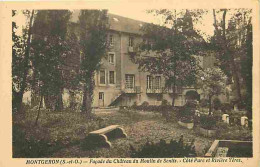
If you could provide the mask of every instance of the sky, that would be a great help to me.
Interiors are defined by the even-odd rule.
[[[145,22],[158,24],[161,20],[158,17],[154,16],[153,15],[146,12],[147,9],[152,9],[154,8],[145,7],[141,5],[142,6],[136,6],[135,8],[129,7],[130,8],[119,7],[116,5],[112,5],[107,8],[109,13],[115,14],[118,15],[137,20],[143,21]],[[195,29],[197,29],[206,34],[207,35],[203,35],[201,34],[206,41],[207,36],[212,36],[214,32],[213,21],[213,15],[212,10],[209,10],[208,13],[202,15],[200,22],[194,24]],[[14,17],[14,20],[18,23],[16,24],[21,26],[18,28],[21,28],[25,25],[25,21],[26,21],[25,17],[19,12],[18,16],[21,16],[19,17]],[[20,31],[21,31],[21,29],[17,30]],[[228,16],[227,14],[227,18],[228,20]]]
[[[147,13],[146,10],[150,8],[137,7],[133,10],[130,10],[123,8],[114,7],[114,8],[107,9],[109,13],[115,14],[126,17],[142,21],[152,23],[158,24],[160,21],[161,20],[157,17]],[[200,30],[204,33],[209,36],[212,36],[214,31],[213,22],[213,15],[212,10],[208,10],[210,11],[208,13],[203,15],[201,20],[202,21],[194,25],[195,28]]]

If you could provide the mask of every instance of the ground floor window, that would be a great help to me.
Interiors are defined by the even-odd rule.
[[[161,77],[160,76],[156,76],[155,79],[154,88],[156,89],[160,89],[161,87]]]
[[[126,74],[125,77],[126,84],[125,87],[131,89],[133,89],[135,86],[135,75],[131,74]]]
[[[153,84],[152,80],[152,76],[148,75],[147,76],[147,89],[152,89],[152,82]]]

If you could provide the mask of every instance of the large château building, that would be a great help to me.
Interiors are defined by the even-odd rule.
[[[138,44],[143,41],[141,27],[148,23],[108,13],[108,18],[110,27],[108,36],[109,48],[106,56],[102,60],[101,67],[95,74],[95,87],[94,92],[93,107],[125,106],[130,106],[135,103],[139,105],[146,101],[151,105],[160,105],[164,99],[170,103],[172,102],[173,90],[164,88],[165,84],[165,79],[160,75],[156,75],[141,71],[138,68],[138,64],[135,64],[131,59],[130,55],[136,52]],[[200,98],[206,98],[202,91],[202,90],[194,86],[192,87],[180,87],[176,88],[175,106],[183,106],[186,102],[186,94],[190,91],[196,91]],[[214,64],[214,56],[200,57],[198,55],[200,66],[204,68],[212,67]],[[80,64],[81,55],[72,55],[67,63],[70,64],[71,70],[76,66]],[[71,21],[73,26],[77,27],[80,10],[75,10],[72,15]],[[63,98],[63,103],[69,105],[70,94],[68,90],[64,89]],[[28,91],[24,97],[24,102],[30,101],[29,98]],[[79,95],[78,102],[82,103],[82,95]]]
[[[141,29],[146,23],[141,21],[136,20],[112,14],[108,14],[110,27],[108,36],[109,46],[109,50],[106,56],[102,60],[102,64],[100,70],[96,72],[95,79],[95,83],[93,107],[122,106],[130,106],[134,104],[141,104],[146,101],[151,105],[160,105],[163,99],[164,99],[171,103],[173,90],[164,88],[164,78],[160,75],[154,75],[147,72],[140,71],[137,64],[131,61],[130,55],[136,51],[138,43],[143,41]],[[175,102],[175,106],[181,106],[185,104],[185,96],[188,91],[193,90],[198,92],[198,95],[202,93],[200,89],[193,87],[183,87],[181,88],[176,88],[177,96]],[[210,57],[200,58],[200,65],[204,67],[208,67],[213,65],[213,61]],[[72,21],[76,23],[78,20],[79,11],[74,11]]]

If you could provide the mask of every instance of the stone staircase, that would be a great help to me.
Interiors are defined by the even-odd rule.
[[[114,106],[120,99],[125,93],[126,92],[121,91],[119,94],[114,97],[111,103],[110,103],[108,107]]]

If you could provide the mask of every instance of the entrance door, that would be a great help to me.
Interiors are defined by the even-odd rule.
[[[99,92],[99,105],[100,107],[104,107],[104,92]]]

